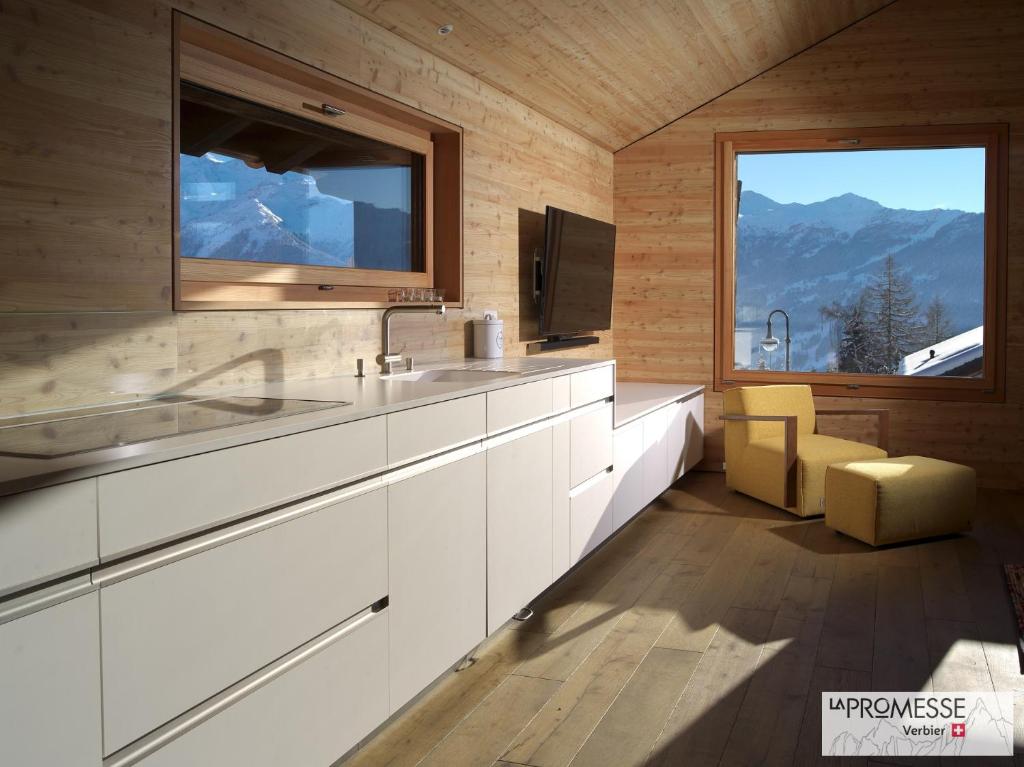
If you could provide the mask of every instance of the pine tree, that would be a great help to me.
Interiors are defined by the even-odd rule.
[[[820,311],[823,318],[831,323],[833,347],[836,351],[836,371],[846,373],[865,373],[876,372],[872,367],[872,361],[878,356],[873,342],[874,338],[868,321],[867,294],[865,290],[854,304],[844,306],[835,301],[831,306],[822,307]]]
[[[925,313],[922,341],[925,344],[936,344],[949,338],[952,334],[952,323],[950,319],[949,311],[944,302],[936,295],[929,304]]]
[[[917,321],[918,313],[915,296],[909,280],[897,266],[893,255],[889,255],[881,271],[866,288],[864,294],[867,311],[867,323],[873,337],[872,350],[869,366],[874,373],[896,373],[902,357],[918,348],[921,336],[921,328]]]

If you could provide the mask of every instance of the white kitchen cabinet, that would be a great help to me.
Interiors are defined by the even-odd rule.
[[[643,489],[644,503],[648,503],[663,492],[670,484],[667,446],[669,426],[669,413],[664,407],[643,416],[644,439],[642,463]]]
[[[250,767],[281,767],[286,764],[305,767],[329,767],[387,717],[387,610],[361,619],[359,625],[336,641],[139,762],[142,767],[225,767],[232,764]]]
[[[667,402],[618,427],[614,433],[615,527],[623,525],[700,461],[703,456],[703,394],[697,394],[686,399]]]
[[[496,434],[549,417],[553,412],[553,386],[551,378],[539,381],[500,389],[487,393],[487,434]]]
[[[570,497],[571,541],[571,562],[575,564],[609,537],[615,530],[612,502],[613,498],[614,483],[612,473],[606,470],[573,490]]]
[[[90,593],[0,625],[0,764],[22,767],[99,767],[102,759],[100,699],[99,611],[97,594]]]
[[[487,630],[490,635],[553,582],[553,465],[552,427],[548,427],[491,448],[487,451]]]
[[[553,580],[557,580],[571,568],[571,530],[569,493],[571,489],[570,466],[570,424],[566,421],[562,421],[552,426],[552,554]]]
[[[387,415],[387,453],[389,467],[396,467],[482,438],[487,432],[487,395],[482,394],[409,409]]]
[[[107,754],[122,747],[388,595],[386,490],[380,488],[107,586],[101,588],[104,742]]]
[[[686,415],[682,402],[674,402],[664,406],[665,432],[666,471],[665,477],[666,488],[682,476],[685,470]]]
[[[666,473],[665,478],[666,488],[695,466],[703,458],[703,397],[693,397],[687,400],[671,403],[663,408],[662,416],[665,432]]]
[[[679,417],[683,425],[684,442],[682,446],[683,458],[681,463],[684,471],[689,471],[697,465],[703,458],[704,436],[704,397],[702,395],[693,397],[680,403],[680,412]]]
[[[486,456],[482,451],[395,483],[388,487],[389,555],[389,660],[391,712],[397,710],[478,644],[486,636]]]
[[[613,504],[614,526],[618,528],[625,524],[644,508],[647,502],[645,495],[643,471],[644,439],[644,419],[640,418],[614,431],[614,493]]]
[[[569,410],[571,406],[571,375],[565,375],[552,379],[552,407],[553,413],[562,413]]]
[[[313,495],[383,470],[387,459],[387,435],[384,417],[365,419],[106,475],[98,478],[100,554],[104,561],[250,514]]]
[[[570,422],[571,442],[570,471],[571,486],[575,487],[613,464],[613,405],[610,403],[574,417]]]
[[[98,562],[96,489],[97,479],[87,479],[29,492],[0,498],[0,594],[9,593],[92,566]]]
[[[613,396],[615,383],[615,365],[607,365],[582,372],[573,374],[570,378],[570,395],[571,407],[576,408]]]

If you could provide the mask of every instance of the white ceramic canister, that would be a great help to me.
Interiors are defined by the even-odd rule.
[[[504,321],[497,318],[497,312],[492,310],[485,310],[483,319],[473,321],[474,357],[479,358],[498,358],[503,357],[503,333]]]

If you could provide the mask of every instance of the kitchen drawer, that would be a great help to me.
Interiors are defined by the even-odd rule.
[[[141,549],[255,512],[287,503],[383,470],[386,463],[386,422],[382,416],[263,441],[104,476],[99,479],[100,556],[104,560]]]
[[[612,472],[605,472],[573,491],[570,500],[571,561],[574,564],[608,538],[614,531],[613,497],[614,485]]]
[[[575,487],[613,464],[613,405],[610,403],[597,409],[575,417],[570,421],[570,479],[571,487]]]
[[[101,767],[100,677],[98,599],[94,592],[0,625],[0,763],[14,767]]]
[[[98,559],[96,505],[96,479],[89,479],[6,497],[0,498],[0,595],[95,565]]]
[[[571,406],[575,408],[614,396],[614,387],[615,365],[608,365],[571,375],[570,386],[570,396]]]
[[[552,379],[548,379],[531,383],[508,387],[487,393],[487,433],[493,434],[546,418],[553,413],[552,395],[553,391]]]
[[[386,489],[380,488],[132,577],[101,587],[104,741],[108,753],[118,749],[384,597],[388,593]]]
[[[142,767],[224,767],[231,764],[249,767],[280,767],[284,765],[328,767],[387,718],[387,610],[365,617],[353,630],[279,676],[139,762]]]
[[[387,416],[387,442],[388,464],[393,467],[419,459],[484,437],[487,429],[486,393],[393,413]]]
[[[552,379],[552,404],[554,413],[561,413],[569,410],[571,406],[571,400],[570,393],[572,375],[564,375]]]

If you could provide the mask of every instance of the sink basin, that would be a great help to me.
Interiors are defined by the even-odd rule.
[[[481,383],[497,379],[518,377],[517,373],[505,371],[491,371],[456,369],[444,369],[440,370],[425,370],[382,376],[382,380],[398,382],[418,382],[457,383]]]

